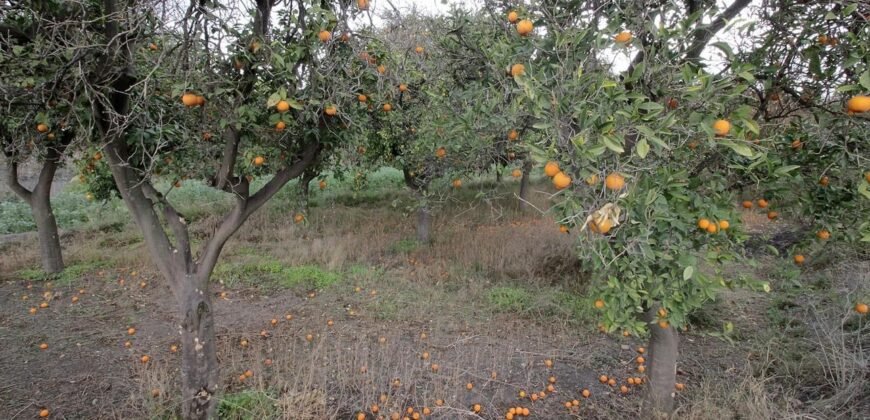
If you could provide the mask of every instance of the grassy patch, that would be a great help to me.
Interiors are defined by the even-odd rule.
[[[224,395],[221,400],[217,410],[217,417],[221,419],[253,420],[258,419],[274,418],[278,413],[275,406],[275,400],[269,393],[259,390],[245,390],[240,392]]]
[[[410,253],[417,249],[419,245],[418,241],[414,239],[402,239],[397,241],[390,245],[390,252],[398,254],[405,254]]]
[[[66,267],[61,273],[49,274],[40,269],[27,269],[19,271],[17,274],[21,279],[29,281],[51,281],[60,286],[68,286],[88,273],[94,272],[106,267],[108,263],[104,261],[91,261],[74,264]]]
[[[490,290],[487,296],[487,300],[496,312],[524,312],[530,309],[533,300],[532,296],[527,290],[515,287],[497,287]]]
[[[281,288],[292,288],[301,287],[321,289],[331,286],[341,280],[341,276],[337,273],[325,270],[313,265],[293,266],[287,266],[276,260],[265,257],[254,257],[245,262],[228,262],[219,264],[212,275],[212,279],[230,287],[238,286],[259,287],[268,289]]]

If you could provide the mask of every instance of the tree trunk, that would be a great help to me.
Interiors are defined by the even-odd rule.
[[[418,208],[417,221],[417,226],[416,230],[417,236],[417,240],[422,243],[428,243],[430,240],[430,236],[432,217],[432,213],[428,206],[428,205],[423,204]]]
[[[678,333],[673,327],[663,328],[656,324],[656,315],[658,308],[654,307],[646,313],[646,320],[651,323],[651,332],[649,346],[649,385],[646,398],[650,415],[650,418],[666,418],[673,412],[676,378],[676,367],[678,352]]]
[[[528,161],[523,164],[523,171],[520,183],[519,198],[519,205],[520,209],[525,209],[527,205],[531,166],[531,162]]]
[[[50,195],[49,191],[42,191],[38,188],[32,196],[31,207],[32,213],[37,227],[38,239],[41,253],[41,257],[43,270],[47,273],[58,273],[64,270],[64,264],[62,256],[62,252],[56,219],[53,213],[50,201]]]
[[[218,401],[216,396],[219,382],[219,368],[216,353],[216,340],[213,315],[214,311],[210,301],[210,294],[208,290],[208,275],[186,274],[184,279],[179,279],[178,283],[183,285],[182,295],[178,297],[182,319],[182,368],[181,372],[182,384],[182,417],[187,420],[213,418]]]

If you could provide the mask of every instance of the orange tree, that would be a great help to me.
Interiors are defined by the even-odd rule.
[[[449,199],[446,188],[460,189],[468,175],[482,172],[491,164],[496,148],[490,134],[482,132],[491,125],[492,111],[486,102],[476,103],[471,88],[463,82],[473,81],[457,75],[443,47],[447,31],[441,18],[429,18],[411,14],[402,17],[396,13],[387,13],[384,28],[378,30],[363,57],[368,63],[358,94],[358,108],[368,115],[367,125],[360,128],[362,135],[358,137],[357,153],[350,161],[364,168],[371,168],[387,165],[402,171],[405,184],[414,196],[417,215],[416,233],[419,242],[430,241],[432,214],[439,205]]]
[[[44,45],[64,35],[56,26],[71,11],[58,2],[43,2],[32,8],[13,5],[0,12],[0,90],[3,117],[0,121],[0,146],[6,159],[6,181],[12,191],[29,205],[36,225],[43,269],[47,273],[57,273],[63,270],[64,265],[57,225],[51,203],[50,194],[56,171],[64,162],[68,147],[75,140],[75,131],[69,122],[74,108],[69,105],[76,102],[76,91],[70,87],[70,76],[61,70],[66,62],[61,54],[45,52]],[[37,161],[40,169],[37,182],[31,190],[19,181],[19,166],[28,160]],[[51,31],[37,30],[48,27]]]
[[[718,289],[740,285],[767,290],[768,284],[722,277],[719,264],[737,258],[738,245],[744,241],[737,198],[744,194],[759,198],[803,181],[801,173],[841,172],[849,179],[832,207],[849,210],[854,217],[866,212],[866,202],[854,199],[866,185],[857,175],[866,164],[866,148],[857,144],[867,127],[865,119],[847,118],[841,97],[824,89],[795,89],[797,100],[811,104],[826,95],[830,106],[806,106],[787,120],[767,119],[755,91],[764,90],[765,51],[775,51],[794,60],[796,69],[829,63],[830,85],[842,90],[865,90],[867,32],[854,8],[833,11],[813,7],[814,13],[781,5],[765,5],[761,24],[742,28],[738,45],[714,41],[714,36],[747,7],[749,1],[736,0],[723,9],[703,2],[648,4],[621,1],[593,9],[592,4],[533,2],[525,9],[509,10],[488,4],[482,15],[494,17],[489,24],[508,35],[508,47],[496,48],[492,61],[523,63],[525,73],[514,78],[519,104],[534,116],[533,127],[543,140],[527,146],[554,182],[554,211],[560,224],[579,227],[577,253],[592,275],[591,302],[600,314],[602,331],[650,335],[648,400],[653,413],[672,411],[679,329],[686,327],[688,316],[714,298]],[[799,43],[778,43],[767,27],[793,19],[788,31],[808,25],[835,11],[846,22],[840,29],[851,46],[835,58],[806,47],[805,34]],[[798,162],[775,144],[796,131],[819,143],[814,156],[824,158],[827,170],[812,160]],[[700,57],[715,50],[725,55],[716,68],[709,68]],[[812,192],[817,195],[794,201],[822,203],[837,191]],[[835,211],[809,204],[816,218],[839,217]],[[851,102],[856,113],[863,99]],[[812,79],[814,75],[803,72],[801,80]]]
[[[359,116],[353,109],[357,96],[351,93],[358,80],[350,66],[358,40],[348,34],[347,20],[361,13],[356,5],[335,1],[298,1],[277,8],[274,0],[257,0],[249,10],[237,3],[194,2],[182,8],[175,2],[106,0],[100,1],[50,3],[66,11],[61,18],[30,28],[40,50],[56,53],[59,64],[46,71],[45,80],[64,80],[74,94],[58,107],[71,107],[69,125],[81,134],[75,147],[83,152],[82,166],[96,195],[106,196],[113,184],[143,234],[145,246],[174,294],[179,308],[182,349],[181,381],[183,418],[207,418],[213,416],[219,390],[218,365],[209,279],[225,244],[250,216],[272,198],[288,182],[329,161],[341,145],[351,141],[348,129]],[[198,179],[227,194],[233,204],[213,231],[203,237],[191,237],[188,226],[195,222],[176,210],[171,191],[187,178]],[[20,4],[21,14],[38,14],[43,2]],[[168,179],[171,185],[161,192],[155,181]],[[253,191],[252,180],[263,177],[263,186]],[[26,84],[28,75],[21,73],[13,82]],[[106,184],[101,174],[111,175],[112,184]]]

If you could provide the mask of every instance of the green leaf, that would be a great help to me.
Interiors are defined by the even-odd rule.
[[[644,102],[637,107],[641,109],[649,111],[659,111],[664,109],[664,108],[661,104],[654,102]]]
[[[738,143],[728,140],[724,140],[720,142],[720,143],[729,147],[738,154],[742,156],[748,157],[752,157],[753,153],[752,149],[748,146],[744,144]]]
[[[738,75],[745,80],[751,82],[755,80],[755,78],[750,72],[746,71],[743,71],[738,74]]]
[[[646,139],[667,150],[671,149],[666,143],[657,136],[653,130],[646,126],[641,125],[635,127],[638,131],[644,135]]]
[[[688,280],[693,276],[694,272],[694,267],[692,266],[688,266],[684,269],[683,274],[683,281]]]
[[[605,146],[609,149],[619,154],[624,153],[624,148],[621,141],[616,140],[613,136],[605,135],[601,137]]]
[[[538,130],[546,130],[552,127],[552,123],[541,122],[540,122],[533,124],[533,126],[532,127]]]
[[[636,147],[636,151],[638,155],[641,159],[644,159],[647,155],[650,149],[649,145],[644,137],[637,143]]]
[[[859,82],[865,89],[870,90],[870,69],[869,69],[862,73],[859,79]]]
[[[787,165],[789,166],[784,166],[777,168],[774,172],[774,174],[781,177],[786,175],[790,172],[801,167],[798,165]]]
[[[838,92],[842,93],[861,89],[860,88],[860,86],[852,84],[847,84],[849,85],[842,85],[836,88],[837,92]]]
[[[726,56],[729,60],[732,60],[734,56],[733,50],[729,44],[725,42],[718,42],[710,44],[710,46],[720,49]]]

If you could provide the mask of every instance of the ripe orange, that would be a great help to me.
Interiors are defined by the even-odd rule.
[[[321,42],[328,42],[331,38],[331,33],[325,30],[321,30],[318,34],[318,37]]]
[[[602,375],[599,377],[599,381],[603,384],[608,382],[608,377],[606,375]]]
[[[675,389],[678,391],[680,391],[684,390],[685,386],[683,383],[676,383],[675,385]]]
[[[589,398],[591,394],[591,392],[587,389],[583,389],[581,393],[581,395],[585,398]]]
[[[337,114],[337,110],[335,106],[329,105],[331,106],[327,106],[324,111],[326,115],[330,116],[334,116]]]
[[[615,191],[620,190],[625,187],[625,181],[623,176],[618,173],[609,173],[605,179],[605,184],[607,189]]]
[[[801,149],[803,147],[803,143],[798,139],[796,139],[792,141],[791,146],[792,149],[797,150]]]
[[[453,188],[457,189],[461,187],[462,185],[462,180],[457,178],[452,181],[452,184]]]
[[[608,233],[612,227],[612,223],[609,219],[605,219],[597,223],[593,221],[590,221],[589,226],[590,230],[597,233],[604,234]]]
[[[389,112],[393,109],[392,108],[391,104],[387,103],[385,103],[382,108],[384,112]]]
[[[517,131],[513,129],[509,131],[508,136],[508,140],[513,141],[517,140],[519,135]]]
[[[275,126],[275,131],[279,132],[283,131],[286,127],[286,124],[282,121],[278,121]]]
[[[673,110],[677,108],[679,104],[678,100],[675,98],[670,98],[667,103],[668,108]]]
[[[640,354],[644,354],[645,352],[645,348],[643,347],[638,347],[636,351]]]
[[[362,103],[368,102],[367,101],[367,96],[363,94],[359,94],[358,97],[358,101]]]
[[[629,392],[629,390],[627,386],[623,385],[620,388],[620,392],[623,394],[625,394]]]
[[[532,21],[524,19],[518,22],[516,27],[517,31],[520,36],[527,36],[532,32],[534,27]]]
[[[264,164],[265,160],[266,159],[262,156],[255,156],[253,160],[253,164],[256,166],[260,166]]]
[[[777,218],[778,216],[778,212],[774,211],[770,211],[767,213],[767,217],[769,220],[773,220]]]
[[[570,233],[570,229],[565,225],[560,225],[559,228],[560,232],[563,233]]]
[[[38,347],[42,350],[46,350],[48,348],[48,344],[46,343],[40,343]]]
[[[593,174],[591,175],[585,179],[586,184],[590,186],[596,185],[599,180],[599,178],[597,174]]]
[[[50,413],[48,409],[43,409],[38,412],[39,417],[44,418],[48,417],[50,414]]]
[[[436,151],[435,155],[436,155],[437,158],[442,159],[446,157],[446,149],[443,147],[439,147]]]
[[[867,304],[863,303],[856,303],[854,310],[858,313],[864,315],[868,314],[868,311],[870,311],[870,309]]]
[[[199,103],[199,96],[195,94],[191,93],[186,93],[184,94],[183,94],[181,99],[183,104],[188,107],[192,107],[198,105]]]
[[[283,100],[280,100],[276,105],[276,110],[279,112],[283,113],[289,110],[290,106],[288,102]]]
[[[357,420],[366,420],[366,414],[361,412],[359,412],[356,417]]]
[[[828,186],[830,181],[829,182],[829,177],[825,176],[822,176],[819,181],[819,185],[823,186],[824,187]]]
[[[763,209],[767,207],[768,205],[768,204],[767,200],[763,199],[758,199],[757,202],[758,207]]]
[[[554,364],[554,362],[550,359],[545,359],[544,363],[547,368],[552,368]]]
[[[747,209],[751,209],[753,206],[753,202],[749,200],[746,200],[742,202],[742,204],[743,208]]]
[[[718,136],[723,136],[727,135],[730,131],[731,127],[731,123],[727,120],[723,119],[719,119],[713,123],[713,127],[714,133]]]
[[[561,190],[566,188],[571,185],[571,178],[560,171],[554,176],[552,180],[553,184],[557,190]]]
[[[421,46],[417,46],[415,49],[415,51],[417,54],[421,54],[425,51],[423,47]]]
[[[142,355],[140,359],[141,363],[143,363],[144,364],[149,362],[150,360],[150,356],[146,355]]]
[[[658,324],[660,328],[666,329],[670,326],[668,321],[664,319],[658,321]]]
[[[847,101],[847,109],[854,113],[861,113],[870,111],[870,96],[858,95],[851,98]]]
[[[170,352],[172,353],[176,353],[178,349],[177,345],[171,345],[170,348]]]
[[[481,405],[479,404],[474,404],[472,408],[472,410],[476,413],[480,413],[482,409]]]
[[[553,161],[548,161],[544,167],[544,171],[546,175],[552,178],[553,177],[560,172],[559,164]]]
[[[865,173],[864,176],[866,182],[870,183],[870,171],[869,171]]]
[[[643,365],[641,365],[637,367],[637,369],[639,373],[644,373],[645,371],[645,366]],[[667,326],[666,326],[662,328],[667,328]]]
[[[611,387],[616,385],[616,381],[615,378],[610,378],[609,380],[608,378],[607,384]]]
[[[294,216],[294,221],[297,225],[298,224],[304,221],[305,218],[304,215],[300,213],[296,213]]]
[[[709,233],[714,234],[712,233],[717,233],[719,229],[718,230],[718,225],[715,223],[711,223],[707,226],[706,231]]]
[[[830,237],[830,233],[827,229],[822,229],[817,232],[816,236],[821,240],[828,240]]]
[[[322,180],[318,183],[320,191],[321,190],[325,190],[326,186],[327,188],[327,182],[324,180]]]
[[[704,218],[702,218],[698,220],[697,225],[700,229],[705,230],[709,227],[711,223],[708,219]]]
[[[719,223],[719,228],[724,231],[725,230],[726,230],[730,227],[730,223],[726,220],[720,220]]]
[[[367,10],[368,8],[368,0],[357,0],[357,4],[359,9],[362,10]]]
[[[466,384],[466,389],[468,390],[472,390],[474,386],[473,383],[470,382]]]
[[[795,264],[797,265],[801,265],[805,262],[805,258],[803,255],[799,254],[798,254],[793,257],[793,259]]]
[[[436,373],[438,372],[440,368],[439,364],[434,363],[430,365],[431,370]]]
[[[399,91],[402,92],[406,92],[408,90],[408,86],[404,83],[399,85]]]
[[[40,124],[37,124],[36,129],[39,133],[44,133],[48,131],[49,129],[49,128],[46,124],[42,123],[38,123]]]
[[[377,72],[381,74],[385,74],[386,70],[386,67],[383,65],[379,65],[377,68]]]
[[[511,173],[512,177],[516,178],[520,178],[522,175],[522,171],[519,169],[513,169]]]
[[[630,31],[622,31],[614,37],[615,42],[624,44],[630,42],[632,38],[632,35]]]
[[[510,11],[507,17],[509,22],[513,24],[514,22],[515,24],[518,20],[519,19],[518,14],[516,11]]]
[[[644,364],[646,360],[645,359],[643,356],[638,356],[636,359],[636,363],[640,365]]]
[[[525,68],[523,64],[513,64],[510,69],[511,76],[516,77],[522,75],[524,75],[525,71]]]
[[[127,331],[128,335],[135,335],[136,331],[136,329],[132,327],[129,327]]]

